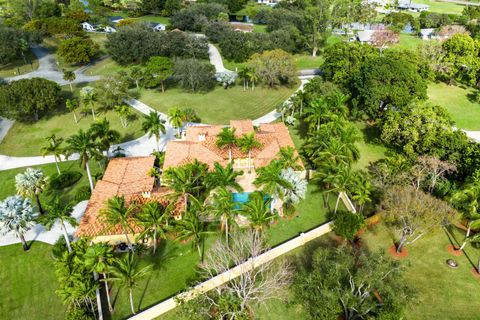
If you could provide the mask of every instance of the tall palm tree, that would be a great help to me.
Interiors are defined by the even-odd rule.
[[[131,310],[134,315],[135,311],[133,297],[133,290],[138,284],[138,282],[150,272],[152,266],[151,265],[141,268],[139,267],[138,260],[134,254],[130,252],[130,253],[122,258],[115,260],[111,268],[111,275],[110,280],[118,283],[120,287],[128,288],[129,293],[129,297]]]
[[[78,101],[77,99],[67,99],[66,102],[66,107],[69,111],[73,113],[75,124],[79,123],[78,122],[78,121],[75,111],[78,107],[79,106]]]
[[[239,78],[243,80],[243,89],[245,92],[247,87],[248,89],[249,73],[249,68],[246,66],[244,66],[239,69],[238,74]]]
[[[157,247],[157,239],[162,239],[166,240],[167,236],[167,232],[169,228],[169,217],[170,219],[168,208],[157,202],[148,202],[141,207],[141,211],[136,217],[138,222],[143,228],[144,231],[140,234],[140,238],[152,237],[153,241],[153,255],[155,255]]]
[[[43,190],[47,187],[48,178],[46,177],[41,169],[28,168],[22,173],[20,173],[15,176],[15,182],[17,194],[21,195],[24,197],[34,197],[36,201],[39,210],[41,214],[45,214],[41,204],[40,199],[40,195]]]
[[[129,106],[125,105],[118,105],[114,107],[115,112],[119,115],[121,123],[123,128],[127,128],[128,126],[128,119],[133,115],[133,111],[132,110]]]
[[[232,163],[228,163],[226,167],[221,166],[219,163],[215,162],[213,171],[208,172],[205,178],[205,183],[208,190],[212,190],[218,187],[232,188],[238,192],[242,192],[243,188],[240,186],[236,180],[237,177],[242,175],[244,173],[241,171],[234,171]]]
[[[44,226],[45,226],[46,230],[50,230],[58,220],[62,229],[63,234],[69,253],[72,249],[70,242],[65,223],[68,222],[73,228],[78,224],[75,218],[74,219],[71,215],[73,208],[71,204],[64,204],[62,200],[56,195],[46,206],[47,212],[44,216],[39,217],[38,222]]]
[[[105,285],[105,288],[109,310],[111,312],[113,311],[113,307],[111,302],[109,284],[110,279],[107,277],[110,267],[114,260],[113,248],[109,245],[105,243],[95,243],[88,247],[83,257],[83,261],[86,267],[91,270],[94,274],[95,281],[98,281],[98,275],[100,272],[103,276],[103,281]]]
[[[259,80],[259,77],[257,73],[256,72],[255,68],[249,68],[247,73],[249,81],[252,83],[252,91],[256,90],[255,89],[255,82]]]
[[[238,141],[237,143],[243,153],[247,153],[248,155],[248,161],[247,165],[249,169],[249,172],[251,172],[251,151],[256,148],[259,148],[263,145],[257,140],[256,140],[254,132],[244,134]]]
[[[351,185],[348,190],[352,193],[352,198],[358,205],[358,211],[361,213],[363,210],[365,205],[371,202],[372,200],[371,196],[373,187],[369,180],[363,172],[359,172],[361,173],[355,175]]]
[[[233,200],[231,192],[225,187],[218,187],[213,191],[208,200],[208,204],[206,209],[208,213],[212,213],[216,217],[220,219],[221,225],[222,230],[225,230],[226,242],[228,247],[229,235],[229,231],[231,227],[235,224],[235,217],[237,213],[235,204]]]
[[[37,215],[29,199],[25,199],[18,195],[16,196],[11,196],[0,202],[0,233],[2,236],[10,232],[12,232],[21,240],[24,251],[30,250],[24,236],[26,232],[32,228],[35,224],[34,221]]]
[[[278,157],[278,161],[283,170],[284,169],[291,168],[295,170],[302,170],[302,166],[299,163],[300,159],[296,152],[295,148],[291,147],[292,146],[289,146],[285,147],[281,147],[279,152],[277,156]]]
[[[257,175],[253,183],[256,187],[261,187],[262,191],[267,194],[274,198],[278,198],[283,199],[284,192],[283,194],[284,189],[288,189],[292,187],[289,182],[282,178],[281,174],[283,169],[281,165],[278,161],[272,161],[269,165],[261,168],[257,169]]]
[[[115,229],[119,224],[125,237],[130,250],[132,249],[131,242],[128,236],[128,232],[133,232],[133,230],[130,223],[131,223],[135,206],[131,205],[127,207],[126,205],[125,196],[115,196],[106,201],[106,207],[100,210],[101,215],[104,221],[108,226],[109,229]]]
[[[259,232],[263,230],[265,226],[268,226],[275,218],[270,208],[271,203],[272,199],[264,194],[265,193],[257,191],[249,194],[249,201],[243,204],[239,210],[239,213],[247,217],[249,220],[253,229],[257,232]]]
[[[73,92],[73,88],[72,83],[76,78],[76,74],[72,71],[68,71],[64,70],[63,73],[63,79],[66,81],[68,81],[70,86],[71,92]]]
[[[320,97],[310,102],[308,106],[304,109],[304,117],[305,121],[309,124],[310,128],[319,131],[321,123],[325,120],[325,116],[329,111],[328,103],[326,99]]]
[[[147,133],[148,133],[149,138],[153,136],[155,136],[156,139],[157,151],[161,151],[159,149],[159,142],[161,134],[165,134],[166,131],[165,126],[165,122],[160,116],[157,112],[151,111],[149,114],[144,117],[144,120],[142,124],[142,129]]]
[[[41,148],[41,152],[43,157],[44,157],[50,154],[54,156],[55,163],[58,174],[60,175],[61,173],[58,163],[61,161],[61,156],[64,152],[63,148],[61,146],[64,140],[63,138],[57,138],[55,134],[53,134],[46,138],[46,139],[48,143],[47,146]]]
[[[480,184],[475,182],[467,185],[462,189],[453,194],[451,201],[453,205],[457,208],[468,221],[467,230],[465,238],[459,250],[463,250],[469,239],[471,231],[471,229],[476,229],[480,228],[480,215],[479,211],[480,207]]]
[[[102,155],[96,142],[92,137],[90,132],[86,132],[80,129],[77,134],[71,136],[66,140],[67,146],[66,150],[67,152],[67,156],[74,153],[78,153],[80,156],[79,161],[82,168],[86,170],[89,181],[91,192],[93,192],[94,186],[89,164],[90,159],[100,158]]]
[[[95,109],[95,105],[97,101],[97,94],[94,88],[90,87],[86,87],[82,88],[80,92],[81,100],[82,104],[86,107],[90,107],[92,114],[94,120],[96,120]]]
[[[217,136],[216,143],[217,147],[222,148],[227,146],[229,149],[229,162],[232,162],[232,148],[236,145],[237,141],[237,137],[235,135],[235,128],[224,127],[222,130]]]
[[[168,110],[168,119],[172,126],[177,129],[177,134],[179,138],[181,135],[181,130],[183,126],[183,122],[185,119],[185,113],[181,109],[177,107],[173,107]]]
[[[183,219],[178,221],[175,226],[175,229],[178,234],[176,240],[181,241],[191,241],[192,247],[197,249],[202,261],[204,256],[204,241],[206,236],[212,232],[207,231],[207,224],[199,218],[198,214],[188,213]],[[204,209],[194,197],[191,197],[191,202],[199,211],[203,211]]]
[[[101,150],[106,152],[108,158],[109,156],[109,152],[110,148],[114,143],[118,143],[122,137],[119,132],[110,128],[110,124],[108,120],[104,117],[103,119],[95,121],[90,127],[89,130],[92,139],[97,140]]]
[[[334,192],[338,192],[338,194],[335,206],[334,213],[336,213],[338,209],[339,202],[341,197],[341,194],[346,192],[356,178],[357,174],[351,168],[351,166],[347,164],[343,164],[338,167],[337,168],[336,174],[330,177],[331,180],[330,183],[333,188],[329,191]]]

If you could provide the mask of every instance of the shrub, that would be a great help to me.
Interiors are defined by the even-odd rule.
[[[52,247],[52,256],[54,259],[58,259],[62,257],[62,256],[67,250],[66,242],[64,237],[62,236],[60,236],[57,241],[56,241]]]
[[[83,186],[79,188],[75,194],[75,201],[79,202],[82,201],[87,200],[90,198],[91,194],[90,187],[88,186]]]
[[[71,186],[78,182],[81,178],[83,174],[77,171],[68,171],[55,176],[51,178],[50,183],[50,187],[53,189],[57,190],[61,190]]]

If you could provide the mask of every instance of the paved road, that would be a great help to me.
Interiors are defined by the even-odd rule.
[[[11,127],[13,125],[14,121],[4,118],[0,117],[0,144],[6,135]]]
[[[32,72],[17,76],[6,78],[7,81],[13,81],[23,79],[28,79],[36,77],[45,78],[49,80],[53,81],[61,85],[66,85],[70,82],[63,80],[63,72],[58,69],[54,55],[50,53],[47,49],[43,47],[38,46],[31,48],[32,51],[38,59],[39,63],[39,68]],[[72,83],[82,83],[96,81],[102,78],[99,76],[88,76],[83,73],[84,69],[85,68],[81,68],[75,71],[76,78]]]

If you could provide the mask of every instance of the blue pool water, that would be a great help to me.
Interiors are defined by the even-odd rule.
[[[235,208],[238,209],[245,203],[249,201],[249,196],[251,192],[243,192],[241,193],[232,193],[232,197],[233,201],[235,204]],[[265,195],[265,200],[266,200],[270,197],[267,195]]]

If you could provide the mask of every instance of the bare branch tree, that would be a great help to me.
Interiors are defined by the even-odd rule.
[[[427,178],[428,187],[429,193],[433,191],[439,179],[449,173],[455,172],[457,168],[455,164],[445,161],[443,161],[436,157],[432,156],[420,156],[417,160],[415,166],[422,168],[421,170],[427,173],[426,179]]]
[[[378,30],[373,33],[371,37],[372,44],[376,47],[382,52],[383,50],[392,44],[395,44],[399,42],[399,34],[391,30],[386,29],[388,30]]]

